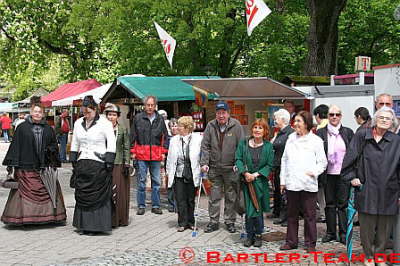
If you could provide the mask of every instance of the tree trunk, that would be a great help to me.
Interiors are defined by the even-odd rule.
[[[338,35],[338,20],[341,12],[346,4],[346,0],[307,0],[307,4],[310,15],[310,26],[308,38],[308,54],[304,70],[304,75],[317,76],[325,76],[337,73],[337,63],[336,59],[337,57]]]

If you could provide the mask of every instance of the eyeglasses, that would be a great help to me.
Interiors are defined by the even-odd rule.
[[[336,117],[334,116],[338,117],[341,117],[342,114],[340,113],[329,113],[330,118],[331,117]]]
[[[391,107],[392,105],[392,103],[379,102],[378,105],[382,107],[385,106]]]
[[[391,121],[393,119],[390,117],[378,116],[377,118],[381,120]]]

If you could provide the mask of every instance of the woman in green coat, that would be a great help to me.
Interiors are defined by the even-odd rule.
[[[130,186],[130,178],[128,169],[130,166],[130,152],[129,137],[127,129],[118,123],[118,119],[120,115],[120,108],[116,105],[109,103],[107,103],[104,111],[108,120],[112,123],[116,137],[116,155],[112,175],[112,199],[113,203],[112,216],[112,226],[115,228],[121,226],[126,226],[129,224]]]
[[[246,211],[246,226],[247,238],[244,243],[245,248],[254,245],[254,247],[261,247],[262,243],[261,235],[263,228],[263,213],[270,211],[269,202],[269,195],[268,176],[272,167],[274,154],[272,144],[267,140],[269,132],[268,125],[264,119],[257,119],[253,124],[251,128],[251,136],[240,141],[236,151],[236,165],[241,175],[242,187],[244,195]],[[254,188],[252,197],[250,192]]]

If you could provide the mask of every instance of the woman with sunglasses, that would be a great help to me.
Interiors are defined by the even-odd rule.
[[[342,163],[348,146],[354,134],[350,128],[345,127],[341,125],[342,114],[341,109],[335,105],[329,107],[328,116],[328,122],[327,126],[318,130],[316,134],[323,140],[325,153],[327,157],[328,163],[327,169],[319,176],[319,182],[323,182],[325,185],[325,194],[326,206],[325,210],[327,229],[327,233],[322,239],[322,243],[338,240],[345,245],[346,240],[345,240],[347,224],[346,212],[349,192],[350,187],[348,183],[344,181],[340,174]],[[337,238],[336,223],[338,216],[339,237]]]

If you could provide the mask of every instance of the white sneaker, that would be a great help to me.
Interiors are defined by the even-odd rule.
[[[388,265],[384,262],[380,262],[375,264],[378,266],[386,266]]]

